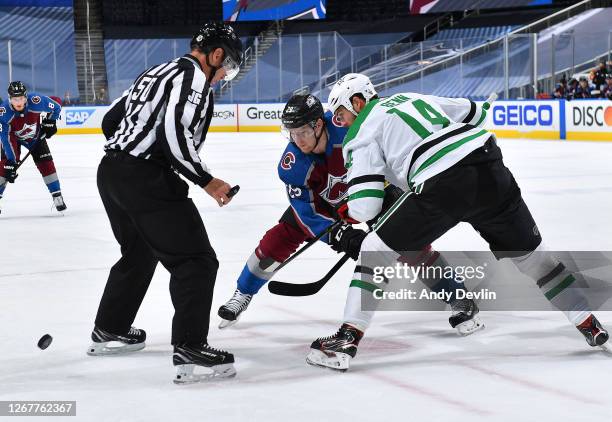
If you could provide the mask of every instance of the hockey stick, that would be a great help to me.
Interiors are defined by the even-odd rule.
[[[25,157],[21,160],[19,162],[16,166],[15,171],[17,171],[21,166],[29,157],[31,154],[32,150],[30,149],[29,149]],[[37,142],[39,142],[45,139],[46,139],[46,135],[44,133],[38,140]]]
[[[312,239],[303,247],[286,260],[278,267],[276,268],[275,272],[277,272],[314,244],[319,240],[325,235],[329,233],[333,230],[340,224],[342,224],[342,220],[337,220],[331,224],[322,232],[314,238]]]
[[[351,257],[346,254],[325,274],[323,278],[314,282],[302,284],[289,283],[278,281],[270,281],[268,284],[268,288],[271,293],[284,296],[306,296],[313,295],[320,291],[321,289],[336,273],[346,262]]]
[[[483,104],[483,109],[487,110],[490,108],[491,104],[497,100],[498,96],[495,92],[494,92],[490,94],[490,95],[485,101]]]
[[[15,169],[16,172],[21,166],[29,157],[31,154],[31,150],[28,150],[28,151],[25,157],[21,160],[19,162],[16,166]]]
[[[307,296],[315,294],[327,283],[346,262],[351,257],[347,254],[345,254],[325,275],[324,277],[314,282],[301,284],[278,281],[271,280],[268,284],[268,288],[271,293],[284,296]],[[366,233],[367,235],[373,230],[369,229]]]

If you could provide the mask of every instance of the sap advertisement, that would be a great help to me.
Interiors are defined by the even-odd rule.
[[[61,111],[60,118],[57,124],[59,134],[86,134],[101,133],[101,126],[102,120],[108,108],[107,106],[85,106],[81,107],[63,107]]]
[[[284,20],[307,19],[324,19],[326,16],[326,0],[223,0],[223,19],[230,22],[239,21],[261,21]]]

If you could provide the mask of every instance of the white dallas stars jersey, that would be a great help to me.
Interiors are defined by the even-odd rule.
[[[456,99],[422,95],[414,93],[398,93],[388,98],[373,100],[366,105],[350,128],[343,142],[343,156],[348,170],[347,177],[349,185],[349,215],[359,221],[366,221],[375,217],[382,208],[385,180],[405,190],[410,190],[452,166],[476,149],[484,145],[493,134],[479,127],[485,123],[486,109],[467,99]]]

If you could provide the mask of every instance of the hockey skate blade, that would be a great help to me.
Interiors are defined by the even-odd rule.
[[[64,213],[65,210],[60,211],[56,209],[55,205],[52,205],[51,208],[51,216],[60,217],[60,216],[63,217],[65,216]]]
[[[309,353],[306,358],[306,362],[311,365],[323,367],[332,369],[337,371],[346,372],[349,368],[351,359],[351,356],[345,353],[335,353],[331,356],[329,356],[323,352],[319,350],[315,349],[311,349]]]
[[[175,366],[177,373],[173,382],[180,385],[191,384],[210,381],[217,379],[224,379],[236,377],[236,371],[232,363],[230,363],[209,367],[209,368],[193,364],[184,364]],[[199,374],[194,373],[195,367],[209,369],[211,372]]]
[[[612,344],[610,340],[608,340],[603,344],[599,346],[602,350],[610,354],[612,354]]]
[[[476,316],[470,320],[469,320],[457,325],[455,328],[458,335],[463,337],[468,336],[476,332],[485,328],[484,322],[477,316]]]
[[[219,324],[218,328],[221,329],[227,328],[232,326],[236,324],[238,321],[240,317],[239,315],[235,320],[228,320],[221,318],[221,322]]]
[[[92,356],[107,356],[120,355],[138,351],[144,349],[145,345],[145,342],[133,344],[127,344],[115,341],[110,342],[92,343],[87,351],[87,355]]]

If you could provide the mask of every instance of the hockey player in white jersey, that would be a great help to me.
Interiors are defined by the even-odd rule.
[[[399,93],[381,100],[368,78],[360,74],[348,74],[339,80],[330,93],[328,105],[336,120],[350,127],[343,143],[343,155],[347,167],[348,201],[339,213],[347,221],[367,221],[380,212],[383,184],[379,179],[380,175],[407,192],[377,222],[372,232],[362,241],[360,262],[367,251],[369,265],[388,265],[408,251],[417,251],[434,241],[460,222],[470,223],[487,242],[497,259],[510,258],[519,270],[533,279],[549,301],[563,312],[585,337],[589,345],[611,350],[608,333],[593,315],[584,297],[574,289],[569,288],[577,278],[545,248],[535,222],[510,171],[504,166],[501,152],[492,133],[480,127],[485,122],[486,106],[482,108],[469,100],[444,98],[410,93]],[[354,273],[345,308],[344,322],[336,334],[313,341],[307,361],[312,364],[345,371],[356,353],[358,344],[374,313],[361,307],[362,296],[381,286],[372,283],[371,269]]]

